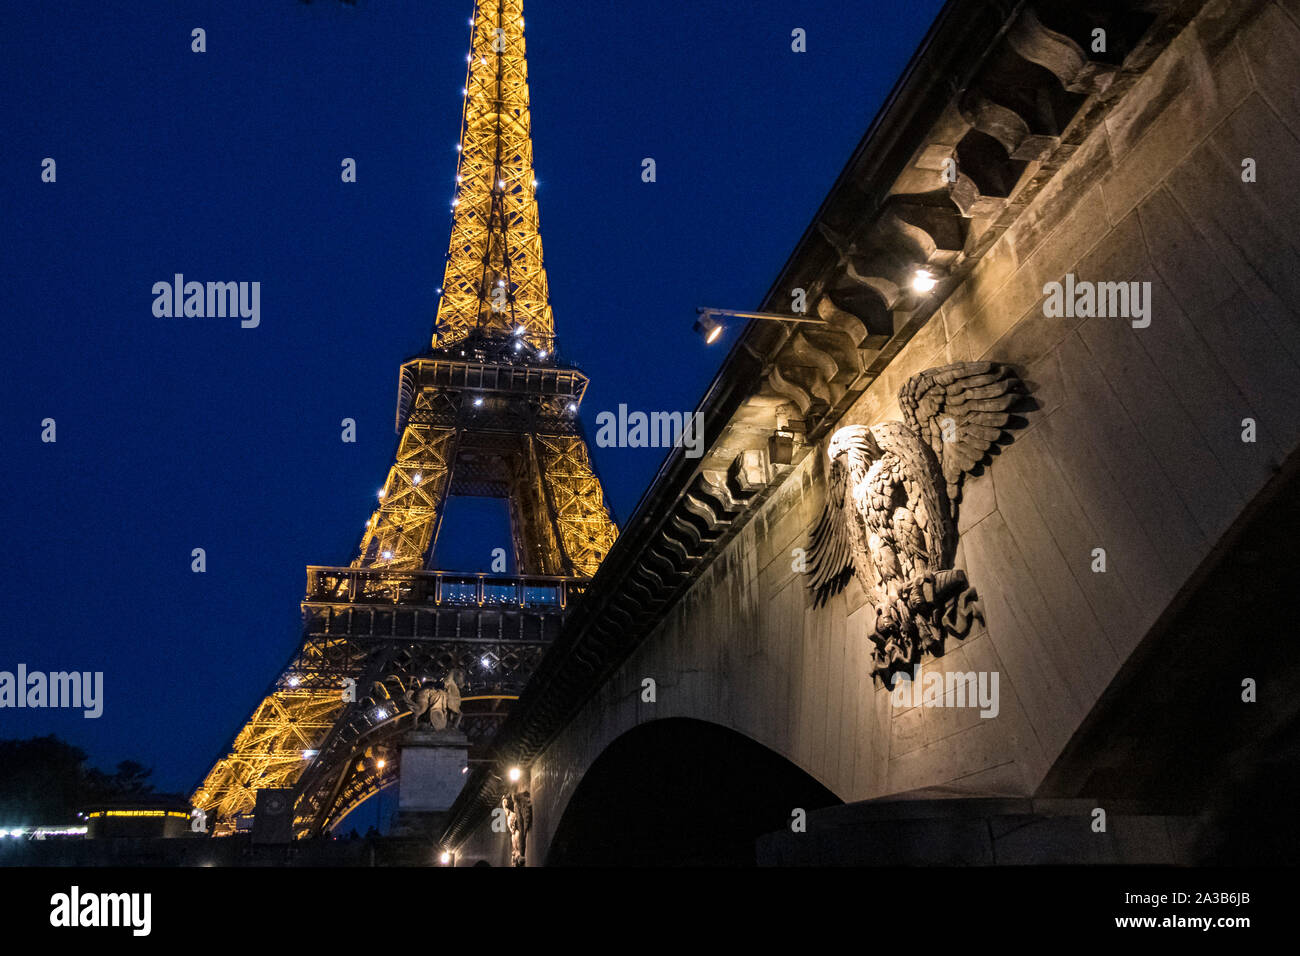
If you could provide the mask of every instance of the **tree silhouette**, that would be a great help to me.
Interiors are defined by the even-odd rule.
[[[153,793],[154,789],[147,779],[152,773],[152,769],[130,760],[121,761],[112,774],[85,766],[87,756],[84,751],[53,735],[22,740],[0,740],[0,824],[23,825],[66,823],[75,821],[78,810],[86,804],[138,797]]]

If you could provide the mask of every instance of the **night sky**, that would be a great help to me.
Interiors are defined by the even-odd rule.
[[[76,711],[0,709],[0,738],[55,733],[84,748],[101,767],[130,757],[153,767],[159,788],[189,792],[224,748],[296,647],[306,564],[348,564],[392,458],[398,363],[428,346],[447,244],[471,2],[177,1],[118,4],[51,1],[8,6],[0,48],[0,146],[3,476],[5,613],[0,617],[0,669],[104,671],[104,716],[90,721]],[[600,410],[691,410],[716,372],[729,340],[707,349],[691,329],[696,305],[756,308],[942,4],[933,0],[859,3],[845,0],[698,0],[691,4],[529,0],[525,13],[541,226],[561,354],[592,377],[582,412],[590,439]],[[261,281],[261,326],[243,330],[236,318],[154,318],[152,286],[179,273],[197,281]],[[436,561],[443,568],[486,570],[492,547],[509,547],[504,505],[456,501],[444,524]],[[661,449],[591,449],[618,522],[625,523],[666,452]],[[358,183],[340,182],[342,158],[357,159]],[[207,30],[207,53],[190,52],[192,28]],[[357,443],[340,441],[342,418],[357,420]],[[641,182],[642,158],[657,160],[657,183]],[[793,28],[807,30],[807,53],[790,51]],[[41,182],[43,158],[57,160],[57,183]],[[207,573],[191,573],[194,547],[206,549]],[[56,419],[57,443],[40,441],[44,418]]]

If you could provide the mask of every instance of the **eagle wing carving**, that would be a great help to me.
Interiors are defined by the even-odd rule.
[[[899,402],[905,425],[925,441],[938,460],[945,483],[950,515],[955,521],[956,507],[960,501],[961,479],[983,461],[993,445],[1002,438],[1011,422],[1010,409],[1024,391],[1021,381],[1010,367],[992,362],[968,362],[930,369],[913,376],[899,391]]]
[[[849,477],[846,462],[833,458],[828,465],[827,496],[820,518],[812,530],[809,548],[810,561],[806,571],[810,577],[809,585],[814,591],[820,604],[843,588],[855,572],[854,555],[856,551],[865,550],[865,544],[850,538],[850,522],[847,515]]]

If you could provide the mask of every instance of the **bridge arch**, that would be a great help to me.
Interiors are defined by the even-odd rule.
[[[810,811],[842,803],[834,794],[788,759],[740,732],[709,721],[674,717],[645,722],[615,738],[590,765],[568,802],[557,825],[546,858],[547,865],[740,865],[754,864],[756,837],[789,826],[794,808]]]

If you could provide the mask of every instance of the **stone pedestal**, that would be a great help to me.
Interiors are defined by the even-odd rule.
[[[469,740],[460,730],[449,728],[443,731],[419,730],[408,732],[400,741],[401,761],[399,775],[398,812],[393,831],[394,835],[430,836],[440,829],[450,808],[467,780]]]

